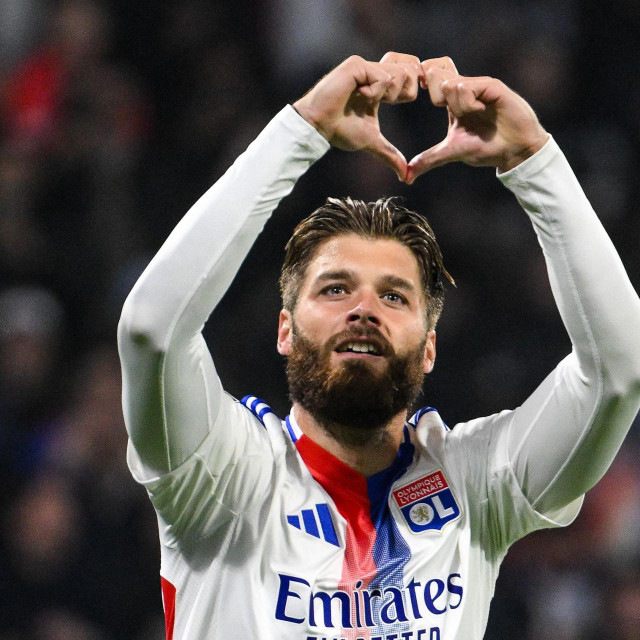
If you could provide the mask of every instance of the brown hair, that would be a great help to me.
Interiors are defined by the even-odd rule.
[[[309,263],[320,244],[328,238],[338,235],[353,233],[370,239],[387,238],[396,240],[410,249],[417,259],[426,306],[427,327],[434,328],[442,310],[444,298],[444,278],[455,285],[454,281],[444,267],[441,252],[432,229],[422,216],[399,205],[396,198],[385,198],[369,203],[347,197],[343,199],[327,198],[326,203],[298,224],[285,248],[286,253],[280,277],[280,288],[284,309],[294,312],[298,294]]]

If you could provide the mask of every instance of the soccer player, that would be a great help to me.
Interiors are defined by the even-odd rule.
[[[562,154],[524,100],[495,78],[460,76],[448,58],[421,61],[407,54],[389,54],[378,64],[354,56],[342,63],[292,106],[286,106],[215,185],[187,213],[145,271],[125,303],[119,328],[126,421],[130,437],[128,460],[133,475],[147,490],[158,515],[161,548],[161,577],[168,637],[181,640],[264,639],[475,640],[483,635],[500,562],[512,543],[532,530],[569,524],[577,515],[584,493],[606,472],[638,409],[640,398],[640,304],[615,251]],[[408,412],[435,358],[435,329],[447,276],[431,229],[420,216],[384,199],[373,204],[333,199],[298,225],[288,245],[281,280],[283,303],[278,329],[278,351],[285,356],[293,408],[283,422],[258,398],[235,399],[224,392],[200,331],[223,294],[268,217],[297,180],[331,146],[373,152],[409,183],[422,173],[451,160],[496,167],[499,180],[515,194],[533,224],[546,259],[553,293],[574,348],[520,407],[449,428],[429,407],[408,418]],[[379,132],[379,103],[412,101],[421,87],[450,115],[447,137],[409,162]]]

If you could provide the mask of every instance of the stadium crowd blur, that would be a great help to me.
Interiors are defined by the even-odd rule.
[[[640,161],[640,5],[633,0],[610,3],[544,0],[489,0],[482,2],[399,0],[187,0],[163,3],[150,0],[0,0],[0,636],[0,640],[159,640],[164,636],[156,520],[144,492],[127,471],[115,331],[123,300],[142,269],[181,216],[285,103],[294,101],[326,71],[352,52],[377,60],[388,50],[408,51],[423,58],[449,54],[465,75],[495,75],[526,96],[567,154],[637,287],[640,281],[637,167]],[[233,395],[255,394],[268,400],[281,416],[288,410],[283,366],[274,348],[279,301],[276,282],[285,243],[296,221],[334,194],[369,199],[398,194],[430,219],[458,288],[450,288],[439,330],[437,367],[425,384],[423,403],[435,405],[449,424],[518,405],[570,348],[549,290],[540,251],[528,221],[491,170],[454,165],[436,169],[408,188],[371,156],[332,151],[304,177],[267,228],[205,332],[224,384]],[[636,423],[609,473],[588,496],[579,519],[566,530],[538,533],[514,545],[502,567],[486,638],[490,640],[638,640],[640,630],[640,423]],[[442,138],[447,118],[422,95],[416,103],[382,110],[383,131],[410,157]]]

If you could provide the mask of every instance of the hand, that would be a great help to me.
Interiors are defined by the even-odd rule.
[[[398,103],[414,100],[418,90],[418,78],[423,74],[418,59],[400,62],[369,62],[358,56],[351,56],[322,79],[306,94],[293,105],[300,115],[316,128],[332,145],[345,150],[367,150],[380,158],[393,169],[401,180],[405,180],[407,173],[407,164],[403,154],[381,134],[378,116],[380,102]]]
[[[513,168],[540,149],[548,139],[548,135],[539,122],[534,112],[525,100],[497,79],[488,77],[464,77],[459,75],[451,59],[447,57],[422,61],[423,77],[420,84],[428,90],[433,104],[447,108],[449,120],[447,136],[443,141],[413,158],[409,163],[406,181],[410,184],[420,175],[434,168],[453,161],[459,161],[475,166],[495,166],[502,172]]]

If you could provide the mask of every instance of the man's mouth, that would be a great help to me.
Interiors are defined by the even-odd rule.
[[[340,354],[352,354],[374,356],[379,356],[383,355],[383,351],[382,347],[375,343],[370,341],[355,341],[351,341],[345,342],[338,346],[335,351]]]

